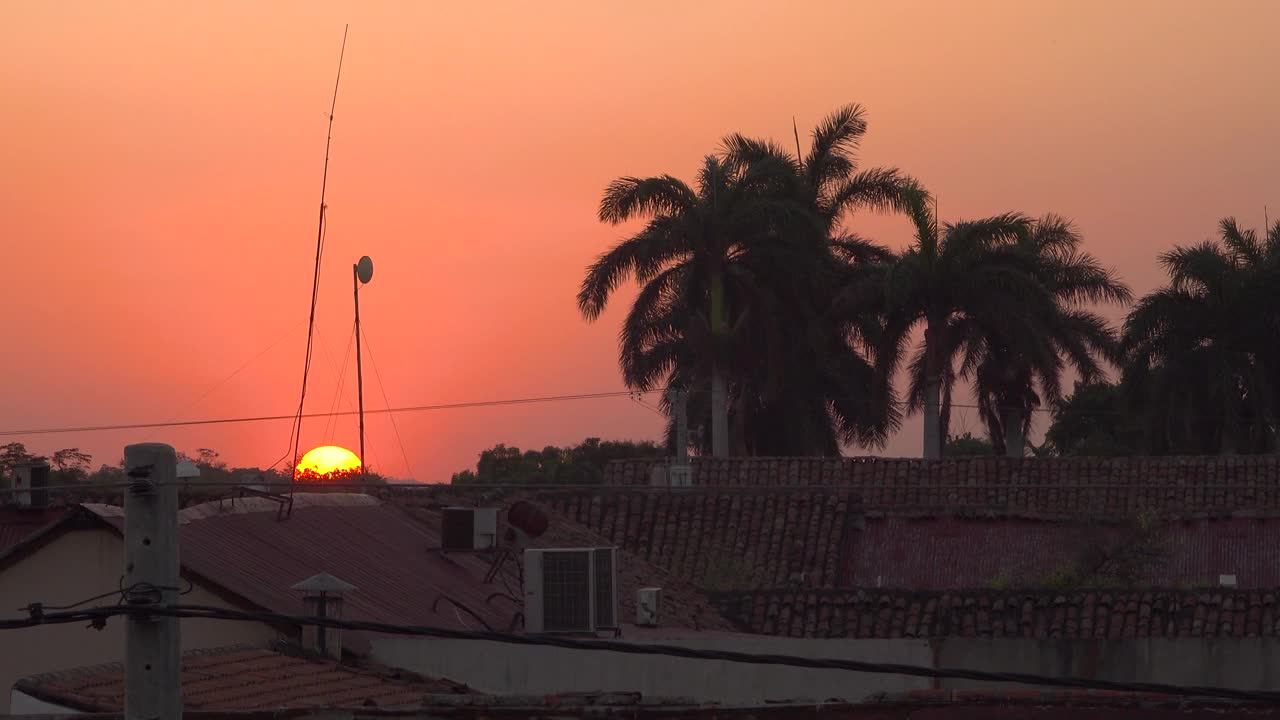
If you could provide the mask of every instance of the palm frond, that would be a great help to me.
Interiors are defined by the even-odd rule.
[[[599,221],[611,224],[618,224],[639,216],[658,215],[676,215],[690,211],[696,206],[697,200],[692,190],[682,181],[670,175],[662,175],[648,178],[622,177],[612,182],[605,190],[598,212]]]

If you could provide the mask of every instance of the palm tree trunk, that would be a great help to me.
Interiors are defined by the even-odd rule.
[[[1021,408],[1014,406],[1007,406],[1002,409],[1001,423],[1003,427],[1004,434],[1005,456],[1010,457],[1023,457],[1025,453],[1025,437],[1023,433],[1023,420]]]
[[[722,272],[717,269],[711,273],[711,315],[710,319],[713,342],[713,351],[710,396],[711,409],[712,457],[728,457],[729,439],[727,381],[724,375],[720,356],[724,330],[724,286]]]
[[[941,388],[941,345],[936,324],[931,319],[925,331],[925,373],[923,431],[923,457],[927,459],[935,459],[942,457],[941,416],[940,410]]]

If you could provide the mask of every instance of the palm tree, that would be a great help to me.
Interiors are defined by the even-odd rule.
[[[926,201],[918,199],[912,202],[909,214],[915,228],[915,240],[907,250],[882,263],[868,265],[842,295],[837,308],[840,313],[865,313],[869,305],[879,305],[885,315],[885,327],[878,346],[877,366],[885,378],[891,378],[899,368],[917,329],[923,327],[923,336],[911,358],[907,411],[924,413],[924,457],[941,458],[945,427],[949,424],[950,398],[958,376],[956,362],[975,337],[1015,338],[1040,331],[1034,319],[1045,316],[1054,299],[1037,276],[1036,263],[1020,245],[1027,242],[1034,225],[1029,218],[1015,213],[939,226]]]
[[[741,261],[746,247],[785,227],[798,215],[786,213],[785,199],[794,192],[785,186],[793,178],[793,169],[761,160],[746,166],[729,166],[713,155],[705,158],[695,188],[669,175],[646,178],[622,177],[607,187],[599,209],[599,220],[615,225],[637,218],[649,218],[646,226],[599,257],[588,269],[577,298],[580,310],[589,321],[598,318],[612,293],[628,275],[633,275],[643,286],[624,323],[621,335],[620,360],[627,385],[648,391],[664,380],[688,387],[710,386],[707,408],[710,415],[712,454],[720,458],[729,454],[728,393],[733,354],[726,350],[732,324],[742,322],[742,301],[749,290]]]
[[[861,281],[860,266],[885,260],[891,255],[886,249],[847,230],[842,223],[854,211],[904,212],[928,196],[917,181],[893,168],[860,169],[855,155],[868,128],[863,107],[851,103],[830,114],[812,131],[809,153],[801,153],[798,135],[795,155],[773,142],[732,134],[722,142],[726,164],[739,169],[759,163],[793,169],[793,181],[774,187],[791,191],[790,206],[803,209],[819,222],[819,234],[811,234],[806,224],[789,236],[775,238],[809,269],[789,268],[786,274],[761,272],[759,281],[776,285],[778,278],[799,279],[804,290],[784,289],[774,294],[789,298],[789,303],[773,311],[791,337],[779,343],[797,358],[788,367],[801,369],[786,375],[786,394],[778,394],[777,380],[760,382],[773,390],[766,407],[758,407],[752,416],[773,426],[755,436],[767,439],[792,437],[784,443],[795,451],[809,446],[808,454],[838,454],[843,444],[882,445],[901,418],[890,387],[867,359],[882,327],[879,306],[859,313],[834,314],[830,311],[837,295],[851,283]],[[762,252],[764,269],[782,267]],[[805,432],[817,446],[800,439]]]
[[[1104,363],[1121,364],[1122,358],[1116,330],[1103,318],[1086,307],[1097,302],[1129,303],[1131,290],[1092,256],[1081,251],[1082,238],[1068,220],[1050,214],[1036,221],[1019,246],[1029,256],[1038,278],[1051,295],[1052,302],[1033,306],[1042,309],[1045,314],[1031,319],[1037,332],[1002,338],[996,329],[977,322],[970,327],[978,333],[966,340],[960,375],[973,380],[981,417],[997,454],[1023,457],[1033,412],[1045,402],[1056,405],[1062,400],[1062,374],[1067,365],[1073,367],[1083,383],[1093,383],[1104,377]]]
[[[1239,451],[1276,451],[1276,423],[1280,413],[1280,353],[1275,346],[1280,327],[1280,223],[1276,223],[1262,239],[1253,230],[1241,230],[1232,217],[1220,222],[1220,240],[1174,249],[1159,257],[1170,278],[1169,284],[1144,296],[1126,318],[1123,340],[1128,359],[1124,380],[1132,388],[1131,401],[1141,409],[1150,442],[1159,449],[1233,454]]]

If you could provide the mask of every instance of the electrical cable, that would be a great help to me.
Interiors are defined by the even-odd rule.
[[[307,319],[302,319],[289,330],[256,354],[244,362],[229,374],[211,386],[203,393],[187,405],[188,411],[197,406],[206,398],[241,372],[273,349],[297,330],[305,323]],[[142,442],[148,442],[152,438],[148,437]]]
[[[1280,691],[1248,690],[1221,687],[1113,681],[1066,676],[1060,677],[1014,672],[1000,672],[955,668],[938,668],[906,664],[703,649],[663,644],[634,643],[607,639],[584,639],[550,635],[530,635],[484,630],[467,630],[265,612],[241,611],[202,605],[180,605],[169,607],[153,605],[102,607],[76,611],[32,614],[26,618],[0,620],[0,630],[29,628],[44,625],[89,622],[98,628],[109,618],[123,616],[189,618],[266,623],[276,625],[309,626],[387,634],[558,648],[574,650],[668,657],[759,665],[768,665],[877,674],[900,675],[938,679],[1019,684],[1063,688],[1221,699],[1280,705]]]
[[[167,422],[151,422],[0,430],[0,437],[113,431],[167,427],[182,427],[290,420],[296,420],[296,415],[266,415]],[[366,415],[377,414],[418,412],[513,405],[626,397],[636,392],[650,393],[663,391],[663,388],[646,391],[618,391],[530,397],[483,401],[475,401],[411,406],[364,411]],[[334,417],[357,415],[357,410],[329,413],[305,413],[302,418]]]

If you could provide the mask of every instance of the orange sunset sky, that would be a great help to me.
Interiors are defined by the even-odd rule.
[[[790,140],[792,115],[804,131],[842,103],[860,102],[870,113],[864,164],[900,166],[935,191],[945,220],[1009,211],[1056,212],[1077,220],[1090,249],[1141,293],[1161,282],[1156,253],[1211,236],[1222,215],[1261,227],[1265,203],[1280,217],[1279,2],[743,2],[255,2],[8,2],[0,28],[0,291],[5,337],[0,363],[0,430],[293,413],[304,350],[326,120],[344,22],[351,24],[334,130],[329,182],[329,223],[309,410],[329,410],[352,322],[350,266],[362,253],[374,257],[377,274],[361,295],[364,329],[392,406],[620,390],[615,341],[626,294],[594,325],[579,318],[574,297],[586,263],[623,234],[594,220],[601,189],[617,175],[669,172],[686,177],[730,130]],[[626,398],[401,415],[408,468],[386,415],[370,417],[368,463],[387,474],[442,482],[495,442],[538,447],[585,438],[656,438],[661,418]],[[286,451],[288,421],[197,428],[4,437],[43,452],[76,445],[113,464],[127,443],[149,440],[216,449],[234,464],[268,465]],[[357,444],[355,419],[347,417],[328,433],[323,418],[305,423],[303,445]],[[909,241],[902,219],[863,217],[854,227],[896,248]],[[913,418],[883,453],[919,455],[919,422]],[[366,356],[366,405],[386,406]],[[956,413],[954,431],[980,430],[971,411]],[[206,391],[283,336],[278,344],[204,398]],[[353,362],[341,406],[355,405]]]

